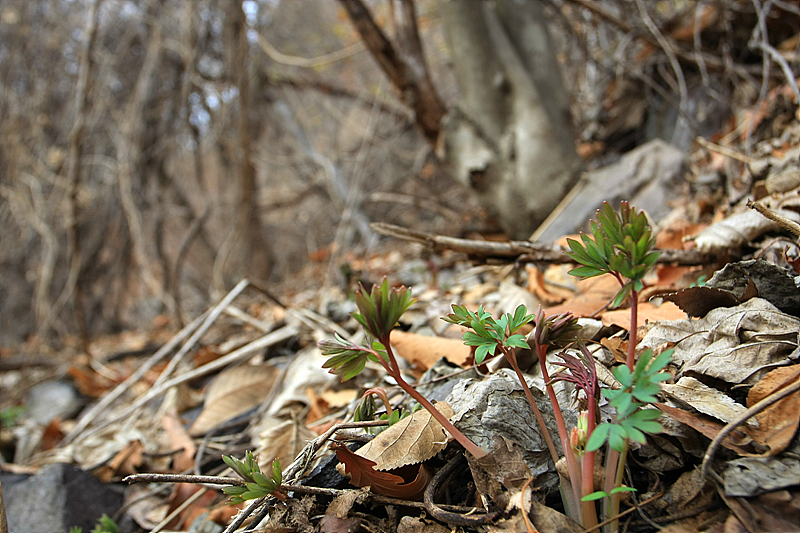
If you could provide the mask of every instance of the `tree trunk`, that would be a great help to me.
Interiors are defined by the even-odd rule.
[[[526,239],[549,214],[577,180],[580,161],[575,151],[567,96],[555,58],[541,3],[537,0],[520,3],[512,0],[498,0],[492,5],[480,0],[441,1],[444,23],[461,92],[461,106],[449,113],[441,145],[443,159],[456,178],[475,189],[480,199],[514,239]]]
[[[267,241],[263,232],[258,211],[256,171],[252,158],[252,146],[250,130],[250,119],[251,107],[249,69],[249,43],[247,39],[247,25],[242,0],[232,0],[230,15],[230,45],[229,64],[238,92],[239,115],[238,120],[238,194],[237,217],[235,236],[241,248],[241,258],[243,262],[243,273],[255,280],[266,281],[271,273],[272,263]]]

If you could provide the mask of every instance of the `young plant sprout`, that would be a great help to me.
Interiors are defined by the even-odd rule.
[[[533,349],[538,358],[547,393],[552,405],[569,477],[561,479],[561,492],[567,512],[591,532],[599,529],[595,500],[605,501],[605,515],[612,518],[618,514],[620,493],[636,489],[621,485],[630,440],[645,444],[647,433],[660,433],[659,410],[649,408],[660,389],[659,383],[671,377],[662,371],[671,360],[672,349],[655,356],[648,348],[636,359],[638,298],[645,274],[655,264],[658,254],[653,249],[655,241],[645,215],[623,202],[618,214],[606,202],[591,225],[591,236],[582,234],[579,241],[570,238],[568,255],[581,265],[570,274],[585,278],[609,274],[618,280],[621,287],[611,305],[617,307],[627,300],[631,310],[630,337],[626,365],[614,368],[613,373],[622,387],[618,389],[600,389],[594,357],[575,334],[581,328],[570,313],[547,317],[541,307],[534,316],[523,305],[495,320],[482,306],[475,312],[462,305],[452,305],[452,312],[442,320],[468,328],[463,337],[465,344],[474,348],[474,360],[477,365],[498,354],[506,358],[519,379],[554,462],[559,462],[558,452],[517,360],[516,348]],[[398,385],[432,414],[469,453],[478,458],[487,455],[440,413],[403,378],[389,342],[391,333],[401,316],[414,302],[407,288],[391,289],[385,279],[380,286],[374,286],[368,295],[363,288],[354,295],[359,312],[352,314],[371,338],[367,346],[358,346],[340,337],[319,343],[322,353],[330,357],[323,366],[346,380],[360,374],[368,360],[379,363]],[[577,427],[568,428],[552,384],[558,381],[571,382],[584,397]],[[594,491],[595,453],[607,443],[604,490]],[[552,348],[561,348],[558,365],[564,369],[551,376],[547,367],[547,353]],[[601,392],[616,411],[610,422],[601,422],[599,408]],[[397,418],[381,390],[370,390],[367,395],[376,394],[387,404],[387,416]],[[528,323],[533,323],[533,330],[527,338],[519,332]],[[611,521],[604,529],[617,532],[618,521]],[[577,355],[564,350],[570,346],[577,348]]]
[[[355,302],[360,312],[352,315],[372,339],[368,346],[358,346],[336,335],[335,340],[320,341],[319,346],[323,354],[330,357],[323,366],[339,376],[345,381],[357,375],[364,369],[367,360],[379,363],[401,388],[428,411],[467,451],[477,458],[483,457],[487,454],[459,430],[426,399],[404,379],[390,344],[390,335],[401,316],[416,300],[412,299],[409,290],[404,287],[390,289],[388,282],[385,278],[380,286],[375,285],[368,295],[362,286],[355,296]]]

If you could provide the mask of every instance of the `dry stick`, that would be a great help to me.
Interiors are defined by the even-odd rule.
[[[147,482],[152,483],[185,483],[211,485],[238,486],[245,486],[246,482],[242,479],[220,476],[200,476],[173,474],[136,474],[125,477],[122,481],[130,484]],[[337,489],[289,484],[283,484],[279,487],[282,491],[336,497],[352,491],[353,489]],[[425,502],[412,501],[389,497],[374,493],[367,493],[372,501],[388,505],[398,505],[421,509],[425,509]],[[437,507],[452,511],[465,513],[475,511],[475,507],[470,507],[441,504]]]
[[[85,428],[95,420],[100,413],[126,391],[148,371],[157,364],[181,342],[187,337],[200,325],[201,321],[207,314],[203,314],[197,318],[191,323],[185,327],[156,352],[145,364],[139,367],[135,373],[130,376],[122,383],[107,394],[84,415],[72,430],[62,441],[62,445],[66,445],[73,441]]]
[[[437,250],[449,250],[467,254],[471,256],[486,257],[517,258],[518,260],[533,261],[561,264],[575,262],[564,253],[567,249],[554,244],[526,241],[494,242],[450,237],[406,228],[386,223],[373,223],[369,226],[377,233],[424,245]],[[684,266],[704,265],[716,263],[716,254],[694,250],[680,250],[664,249],[659,251],[657,263]]]
[[[248,284],[247,280],[241,280],[214,308],[195,319],[192,323],[185,327],[133,374],[97,403],[81,420],[62,442],[68,444],[77,437],[79,433],[97,418],[98,414],[126,391],[156,365],[181,342],[194,331],[192,336],[175,356],[175,358],[182,358],[185,353],[192,349],[201,336],[206,332],[211,325],[222,312]],[[161,377],[152,388],[160,384]],[[96,432],[90,431],[84,438]],[[162,376],[171,370],[166,369]]]
[[[197,330],[178,353],[177,352],[168,365],[157,379],[153,386],[155,388],[164,383],[185,356],[194,346],[216,320],[241,292],[247,287],[249,283],[247,279],[243,279],[213,308],[201,327]]]
[[[779,214],[760,203],[748,199],[746,206],[758,212],[784,230],[792,234],[796,237],[800,238],[800,224],[790,219]]]
[[[87,435],[93,435],[115,422],[127,417],[149,402],[167,391],[171,388],[178,385],[219,370],[229,365],[240,361],[249,356],[254,352],[286,340],[300,333],[296,327],[287,325],[264,336],[218,359],[185,374],[166,381],[159,386],[151,388],[149,392],[142,396],[130,406],[90,430]]]
[[[776,391],[755,404],[733,420],[720,431],[715,437],[710,444],[703,459],[701,471],[703,478],[707,477],[709,473],[710,463],[723,440],[739,426],[746,422],[748,419],[760,413],[770,406],[796,392],[800,391],[800,376],[792,384]]]

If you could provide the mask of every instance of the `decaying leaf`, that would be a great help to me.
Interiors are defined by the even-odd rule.
[[[684,376],[674,384],[662,384],[662,389],[668,396],[705,414],[710,415],[726,423],[733,420],[746,411],[745,407],[722,392],[706,385],[692,377]]]
[[[765,218],[757,212],[748,210],[748,211],[730,216],[725,219],[706,228],[697,235],[694,240],[697,246],[701,250],[737,249],[746,243],[754,240],[767,231],[773,229],[773,223]],[[800,223],[800,214],[787,210],[776,210],[779,214]]]
[[[397,475],[391,473],[374,470],[375,462],[364,458],[354,453],[341,443],[335,442],[329,446],[335,451],[338,458],[344,465],[344,471],[351,476],[350,483],[358,487],[370,487],[372,491],[386,496],[410,500],[420,500],[432,475],[429,468],[422,464],[416,465],[409,465],[396,471]]]
[[[657,306],[648,302],[640,302],[638,308],[639,325],[662,320],[675,320],[685,318],[685,313],[670,301]],[[604,312],[602,316],[602,322],[604,326],[615,325],[629,332],[631,323],[630,318],[631,314],[629,309],[620,309]]]
[[[110,462],[97,470],[95,474],[99,479],[105,482],[110,482],[113,477],[122,476],[138,473],[139,468],[143,462],[143,456],[144,446],[139,440],[135,440],[128,443],[123,449],[118,452]]]
[[[667,415],[676,421],[684,424],[694,429],[710,439],[713,439],[722,429],[725,425],[709,416],[677,408],[658,402],[655,406],[663,413]],[[748,439],[740,432],[735,431],[722,441],[721,445],[742,455],[748,455],[752,453],[752,450],[744,445],[743,439]]]
[[[673,362],[679,367],[679,376],[688,374],[706,376],[734,384],[754,383],[773,365],[785,364],[786,359],[797,346],[800,327],[800,319],[782,312],[762,298],[753,298],[737,307],[712,309],[703,319],[670,321],[657,324],[648,332],[639,345],[639,349],[649,347],[655,349],[674,342]]]
[[[772,456],[786,449],[792,441],[800,425],[800,391],[780,400],[770,406],[764,411],[755,416],[758,423],[758,428],[750,427],[748,433],[754,441],[768,449],[765,455]],[[795,365],[787,367],[774,369],[751,388],[747,400],[748,407],[752,406],[773,393],[795,382],[800,376],[800,366]]]
[[[692,317],[703,317],[710,311],[719,307],[732,307],[741,303],[738,298],[728,291],[715,288],[714,287],[692,287],[668,294],[662,296],[663,299],[672,302],[688,315]]]
[[[415,371],[423,373],[443,357],[454,364],[462,366],[470,357],[470,348],[464,344],[461,339],[425,336],[413,333],[409,333],[396,329],[391,332],[390,340],[396,354],[410,363]]]
[[[197,447],[174,411],[174,409],[162,417],[162,424],[169,439],[170,450],[181,450],[173,455],[173,470],[177,472],[183,472],[188,470],[194,466],[194,460]]]
[[[482,458],[477,459],[470,455],[466,455],[478,492],[493,501],[505,489],[518,492],[521,488],[532,475],[526,463],[518,446],[501,435],[496,435],[494,444],[491,452]]]
[[[242,365],[224,370],[217,376],[208,388],[203,410],[191,426],[189,430],[190,435],[197,436],[202,435],[219,424],[244,413],[260,404],[268,395],[280,372],[274,367],[267,365],[258,366]]]
[[[408,417],[404,418],[381,433],[356,452],[359,455],[376,463],[375,469],[383,471],[396,469],[407,465],[419,463],[431,458],[447,446],[447,436],[442,426],[425,410],[419,410]],[[434,406],[448,419],[453,416],[453,409],[445,402],[439,402]]]

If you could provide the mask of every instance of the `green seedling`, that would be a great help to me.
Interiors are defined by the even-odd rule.
[[[627,360],[627,367],[632,370],[634,365],[638,311],[638,295],[643,287],[643,278],[657,261],[658,253],[652,250],[655,244],[655,240],[645,214],[637,211],[626,202],[622,202],[619,213],[615,212],[606,201],[601,209],[597,211],[597,220],[590,223],[591,235],[580,234],[581,241],[567,239],[570,250],[567,255],[581,265],[569,272],[572,275],[586,279],[608,273],[617,279],[621,287],[611,304],[612,308],[618,307],[628,299],[631,307],[631,338]]]
[[[408,288],[391,288],[385,278],[380,285],[375,285],[369,293],[362,287],[356,292],[355,301],[360,312],[351,314],[371,339],[363,346],[356,345],[337,335],[334,340],[320,341],[319,346],[323,354],[329,357],[323,366],[331,372],[340,376],[343,381],[353,378],[363,370],[368,360],[379,363],[398,385],[423,407],[471,454],[477,458],[484,457],[487,453],[475,444],[459,430],[426,399],[403,378],[399,365],[391,347],[390,338],[391,331],[396,327],[401,316],[416,300],[411,298]]]
[[[647,403],[656,401],[655,395],[660,389],[658,382],[668,379],[670,374],[660,372],[670,361],[672,350],[665,351],[651,363],[653,353],[648,349],[636,361],[639,292],[643,289],[643,278],[657,261],[658,253],[654,250],[655,240],[644,213],[638,212],[626,202],[622,202],[618,213],[606,202],[597,213],[597,220],[590,223],[591,235],[581,234],[580,241],[568,239],[570,251],[566,254],[581,265],[569,272],[582,279],[610,273],[622,286],[611,303],[611,307],[618,307],[627,300],[630,305],[631,319],[629,346],[625,367],[614,368],[613,373],[623,387],[617,390],[602,390],[603,394],[617,411],[611,422],[600,424],[587,435],[585,450],[587,456],[608,442],[605,471],[605,489],[597,498],[605,498],[607,517],[618,515],[623,473],[630,440],[645,443],[645,433],[657,433],[663,429],[657,419],[660,415],[660,411],[645,408]],[[590,484],[584,478],[583,502],[590,501],[589,497],[596,493],[587,493]],[[618,531],[618,521],[614,520],[606,527],[610,531]]]
[[[256,499],[271,495],[283,501],[287,499],[286,495],[281,491],[282,471],[278,460],[273,461],[269,477],[262,472],[252,452],[246,451],[244,460],[240,460],[230,456],[222,456],[223,461],[240,477],[245,481],[246,486],[227,486],[222,489],[225,494],[231,496],[228,503],[238,504],[248,500]]]
[[[104,514],[98,521],[91,533],[119,533],[119,528],[115,521],[110,517]],[[83,533],[83,528],[77,526],[70,528],[69,533]]]

